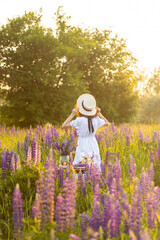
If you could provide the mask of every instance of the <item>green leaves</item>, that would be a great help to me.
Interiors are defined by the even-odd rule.
[[[22,16],[9,20],[6,25],[1,26],[0,33],[0,53],[1,59],[0,80],[0,84],[8,87],[8,90],[2,88],[2,95],[4,100],[1,109],[1,121],[11,125],[23,127],[27,127],[31,125],[44,124],[48,122],[55,124],[60,123],[64,120],[74,106],[79,95],[85,92],[91,92],[95,97],[104,114],[111,121],[127,121],[134,112],[134,105],[137,97],[133,97],[133,90],[136,83],[134,72],[129,69],[135,64],[135,60],[127,49],[125,41],[116,37],[111,37],[111,31],[106,30],[100,31],[97,29],[91,30],[87,29],[83,30],[79,27],[70,26],[67,21],[70,17],[66,17],[59,6],[56,15],[56,21],[57,27],[55,31],[41,26],[41,13],[35,14],[32,12],[26,13]],[[124,112],[122,117],[122,107]]]

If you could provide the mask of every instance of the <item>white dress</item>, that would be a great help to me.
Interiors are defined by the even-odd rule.
[[[78,117],[70,122],[71,127],[76,128],[78,137],[76,152],[75,157],[73,164],[76,164],[84,159],[84,157],[89,157],[93,156],[94,163],[95,162],[98,166],[100,170],[101,156],[100,158],[99,148],[95,135],[96,134],[96,130],[105,124],[105,121],[98,116],[97,116],[91,119],[94,128],[94,132],[93,133],[89,133],[88,124],[88,118],[86,117]]]

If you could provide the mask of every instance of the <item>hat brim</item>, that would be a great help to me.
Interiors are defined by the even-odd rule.
[[[77,108],[79,108],[79,112],[83,115],[90,116],[94,116],[96,113],[97,112],[96,107],[96,100],[95,103],[95,107],[90,111],[86,111],[82,106],[82,101],[83,101],[87,98],[89,97],[87,96],[91,94],[82,94],[77,100]]]
[[[79,108],[79,112],[83,115],[88,116],[94,116],[95,115],[97,111],[96,108],[93,108],[92,111],[87,111],[82,108]]]

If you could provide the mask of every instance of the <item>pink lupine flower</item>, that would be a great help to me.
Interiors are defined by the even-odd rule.
[[[36,195],[32,208],[31,212],[31,216],[38,219],[39,220],[41,220],[41,198],[37,192]]]

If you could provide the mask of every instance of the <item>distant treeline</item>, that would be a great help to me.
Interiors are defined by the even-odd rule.
[[[23,16],[10,19],[7,24],[0,27],[0,83],[3,88],[1,90],[1,124],[12,125],[23,127],[34,126],[38,124],[44,124],[48,122],[54,124],[60,124],[67,116],[71,111],[75,104],[78,96],[83,93],[90,93],[94,95],[97,101],[97,104],[101,109],[103,113],[109,121],[119,122],[129,122],[135,115],[137,107],[138,94],[135,90],[139,79],[134,70],[136,67],[136,60],[126,46],[126,41],[115,36],[108,30],[101,31],[97,29],[81,29],[80,27],[70,26],[68,19],[59,7],[55,14],[56,26],[55,30],[41,26],[41,21],[42,13],[36,14],[32,12],[26,13]]]

